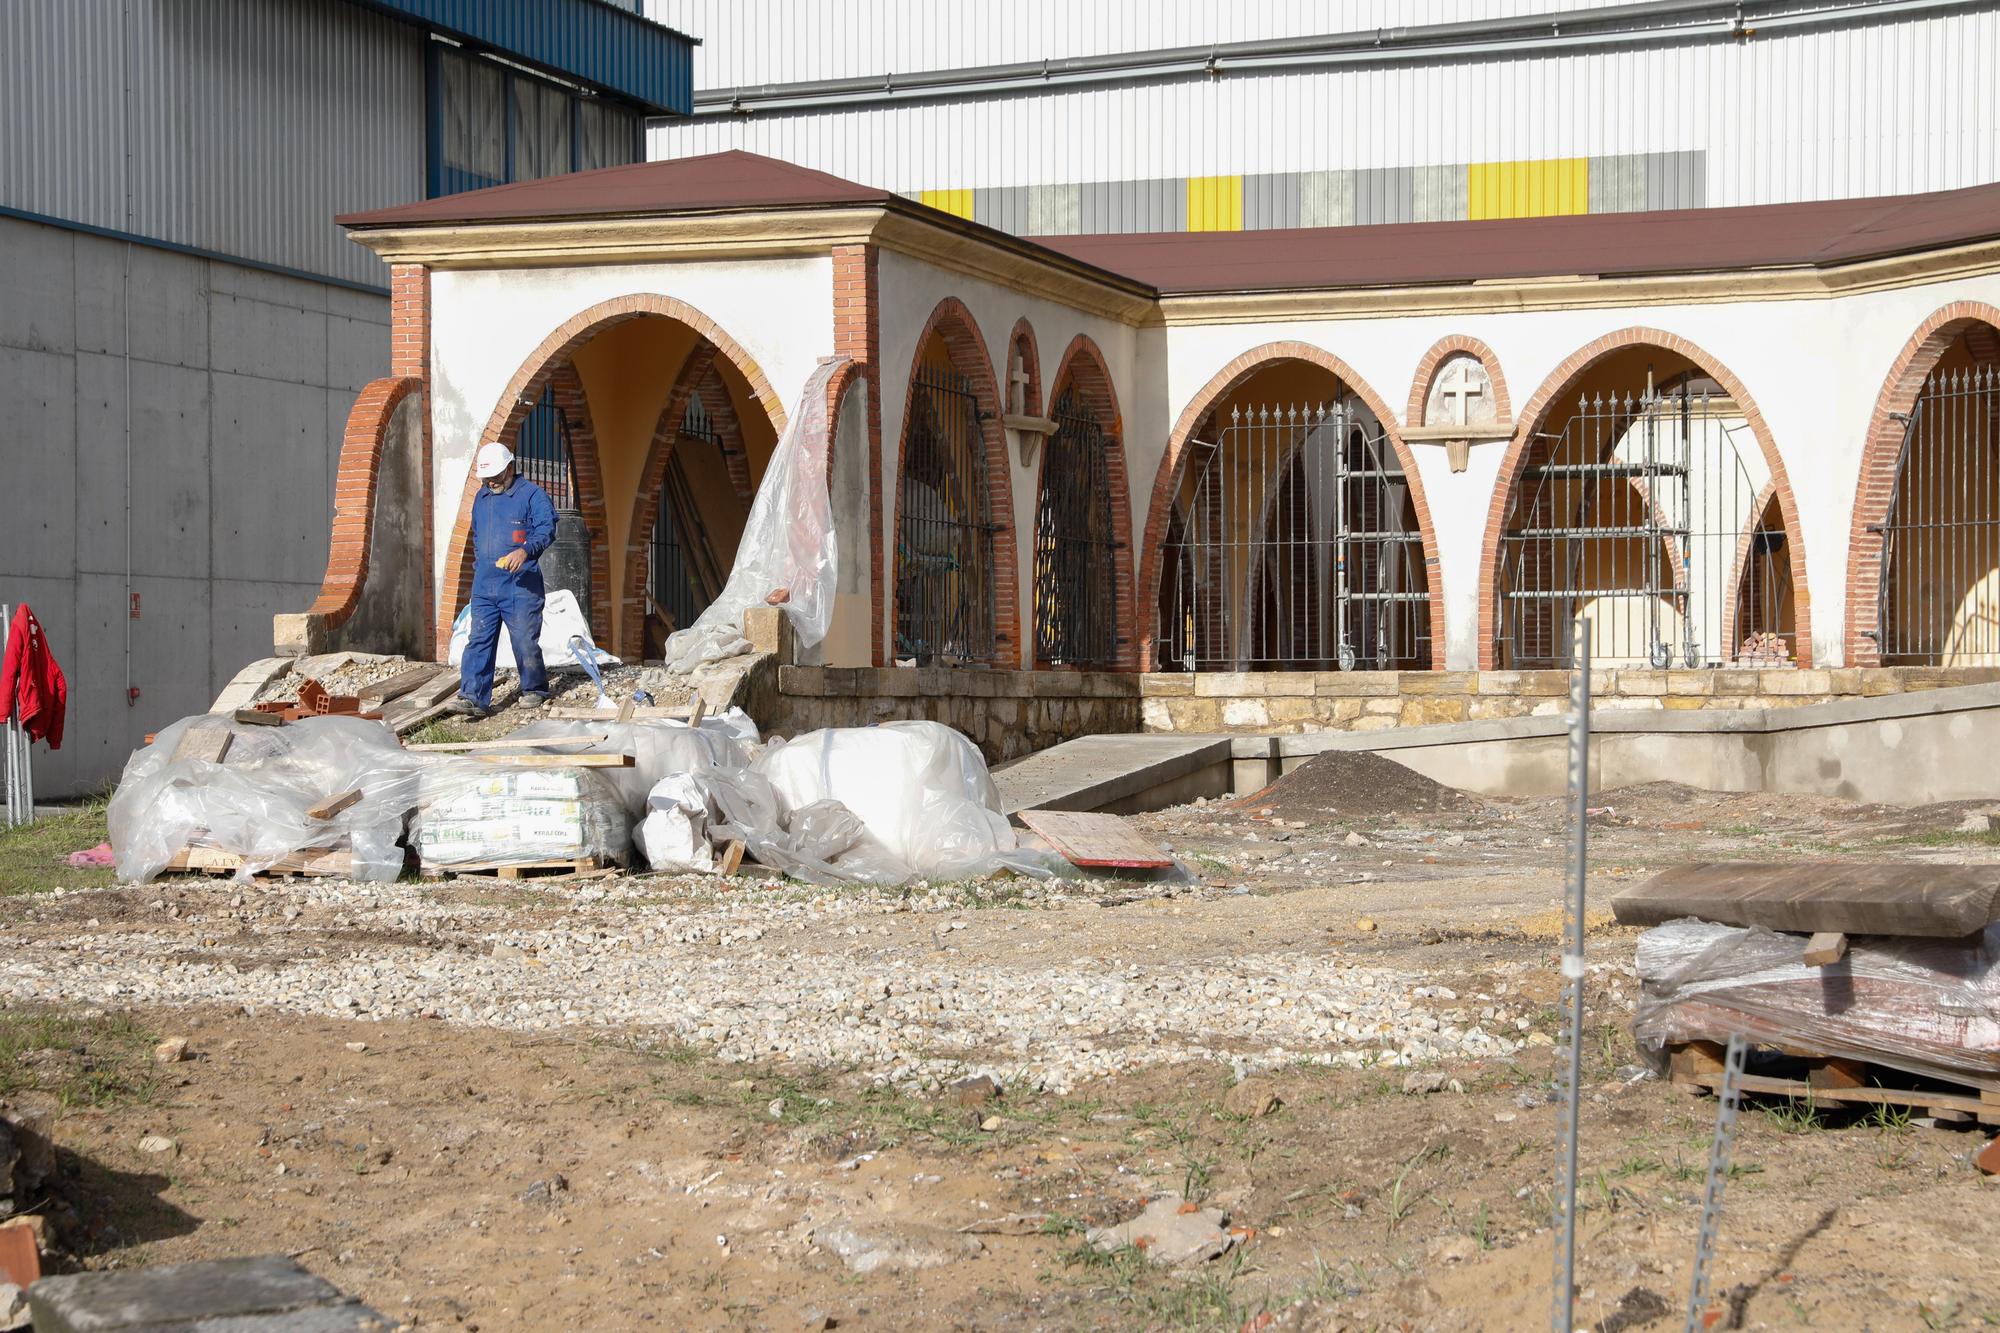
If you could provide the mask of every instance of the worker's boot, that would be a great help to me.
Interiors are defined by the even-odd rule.
[[[447,711],[453,715],[476,720],[489,716],[492,710],[482,707],[462,694],[454,698]]]

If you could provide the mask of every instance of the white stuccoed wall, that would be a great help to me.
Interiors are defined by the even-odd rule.
[[[1129,431],[1127,447],[1139,533],[1171,425],[1221,368],[1250,348],[1282,340],[1314,344],[1342,360],[1381,397],[1400,423],[1421,358],[1439,339],[1454,333],[1480,338],[1493,349],[1517,418],[1562,361],[1603,335],[1640,326],[1690,341],[1739,378],[1775,441],[1797,502],[1806,556],[1815,665],[1836,666],[1843,663],[1848,541],[1862,453],[1881,386],[1910,335],[1940,307],[1961,299],[2000,305],[2000,275],[1829,299],[1672,305],[1544,312],[1293,321],[1168,328],[1163,363],[1141,364],[1142,380],[1166,385],[1166,403],[1148,419],[1165,423],[1154,432]],[[1484,533],[1506,441],[1474,445],[1467,472],[1452,474],[1441,446],[1413,445],[1438,541],[1439,581],[1447,612],[1446,668],[1467,670],[1477,665],[1479,576]]]
[[[736,341],[761,369],[791,415],[800,392],[819,358],[832,353],[832,259],[812,257],[748,261],[675,263],[478,271],[442,269],[433,273],[431,287],[434,579],[440,594],[449,587],[445,556],[479,437],[513,375],[550,333],[583,310],[618,297],[637,294],[668,295],[697,309]]]

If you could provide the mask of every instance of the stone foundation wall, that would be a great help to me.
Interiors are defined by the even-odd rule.
[[[930,720],[946,723],[972,738],[990,763],[1016,758],[1085,734],[1136,732],[1140,724],[1140,676],[1097,672],[1035,672],[924,668],[850,668],[778,666],[772,689],[760,690],[751,711],[767,733],[791,736],[821,727],[866,725],[893,720]]]
[[[1564,712],[1572,674],[1564,671],[1153,673],[1139,677],[1140,726],[1147,732],[1291,734],[1318,731],[1365,731],[1407,726],[1556,714]],[[1613,670],[1593,671],[1593,692],[1598,709],[1677,710],[1772,708],[2000,681],[2000,668],[1908,668]]]

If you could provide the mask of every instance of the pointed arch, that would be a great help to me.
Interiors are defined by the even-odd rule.
[[[1050,381],[1046,408],[1051,415],[1065,388],[1072,388],[1101,425],[1104,432],[1106,478],[1111,494],[1111,528],[1115,545],[1113,554],[1114,632],[1117,638],[1114,665],[1121,670],[1137,669],[1141,640],[1133,575],[1133,555],[1130,526],[1130,488],[1124,446],[1124,426],[1115,385],[1102,350],[1088,335],[1079,333],[1069,342]],[[1035,496],[1039,508],[1046,479],[1049,450],[1045,445],[1037,461]]]

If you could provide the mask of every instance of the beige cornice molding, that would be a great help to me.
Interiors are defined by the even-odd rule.
[[[1405,441],[1411,443],[1441,443],[1457,440],[1478,442],[1511,439],[1515,429],[1512,419],[1477,424],[1404,426],[1398,432]]]

